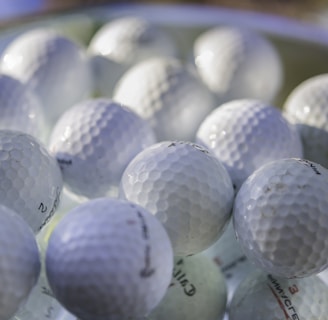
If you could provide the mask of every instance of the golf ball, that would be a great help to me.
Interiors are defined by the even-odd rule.
[[[327,240],[328,222],[328,170],[318,164],[302,159],[281,159],[265,165],[253,173],[244,183],[238,193],[234,202],[233,219],[235,231],[241,247],[250,260],[262,269],[279,277],[292,278],[309,276],[320,272],[328,266],[328,244]]]
[[[204,82],[216,95],[221,103],[231,100],[249,98],[262,100],[271,103],[281,88],[283,79],[283,70],[281,60],[276,49],[267,39],[255,31],[228,26],[226,27],[218,27],[210,29],[200,35],[196,40],[194,44],[194,54],[195,64],[200,76]]]
[[[23,219],[14,211],[0,204],[0,254],[1,258],[0,271],[1,294],[0,305],[0,319],[7,320],[14,314],[25,301],[38,279],[40,271],[40,259],[37,244],[33,232]]]
[[[34,232],[38,232],[49,220],[54,214],[58,206],[62,189],[63,182],[60,169],[55,158],[51,156],[45,147],[34,137],[18,131],[4,130],[0,130],[0,203],[5,205],[14,210],[23,217],[30,226]]]
[[[18,80],[7,75],[2,74],[0,77],[0,129],[18,130],[36,137],[42,140],[45,140],[45,116],[37,96],[25,85]]]
[[[137,64],[127,71],[119,81],[114,90],[114,99],[128,106],[143,118],[148,120],[154,130],[158,140],[188,140],[193,141],[198,127],[207,114],[214,109],[215,105],[211,94],[191,71],[182,64],[179,60],[171,58],[153,58]]]
[[[235,189],[238,190],[247,177],[264,164],[280,158],[299,157],[303,157],[302,143],[299,135],[295,128],[284,118],[278,109],[262,101],[249,99],[241,99],[228,102],[220,106],[207,116],[198,129],[196,137],[196,142],[210,149],[225,166],[229,173],[234,184]]]
[[[255,272],[246,278],[237,289],[232,301],[229,313],[229,320],[259,320],[266,319],[270,320],[285,319],[292,319],[307,320],[311,319],[320,320],[328,320],[328,288],[317,276],[313,276],[301,279],[284,279],[260,272]]]
[[[120,191],[120,196],[144,207],[154,214],[162,222],[170,237],[176,256],[184,256],[197,253],[207,248],[218,239],[230,217],[234,195],[231,180],[225,168],[210,152],[198,145],[189,142],[165,141],[146,148],[136,156],[127,167],[122,176]]]
[[[110,319],[114,320],[129,319],[146,315],[159,303],[165,294],[170,283],[173,269],[173,253],[170,241],[165,230],[159,221],[142,207],[126,201],[108,198],[99,198],[80,205],[71,211],[58,223],[50,237],[46,253],[46,273],[52,291],[61,304],[81,320],[91,320]]]
[[[72,41],[50,29],[45,28],[30,30],[25,32],[12,41],[4,51],[0,61],[0,70],[4,73],[12,76],[20,80],[24,83],[37,94],[43,107],[49,124],[52,125],[58,118],[62,112],[72,105],[86,98],[91,94],[92,86],[91,75],[87,58],[84,50]]]
[[[316,162],[328,168],[328,84],[328,74],[322,74],[308,79],[297,86],[289,95],[284,105],[284,112],[286,116],[291,122],[295,124],[301,136],[304,148],[304,157],[309,160]]]
[[[188,257],[175,257],[172,281],[166,294],[160,303],[150,314],[146,319],[151,320],[165,320],[169,319],[176,320],[186,319],[193,320],[218,320],[222,319],[225,312],[227,293],[224,276],[211,259],[201,253],[196,255]]]
[[[109,99],[94,99],[77,104],[65,112],[56,124],[50,138],[49,149],[56,158],[61,168],[65,185],[72,193],[83,198],[92,198],[117,194],[121,176],[125,168],[135,155],[155,142],[155,137],[153,131],[146,121],[127,108]]]

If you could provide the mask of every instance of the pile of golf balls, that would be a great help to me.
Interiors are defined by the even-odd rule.
[[[220,320],[305,319],[328,320],[328,286],[316,276],[328,269],[328,74],[319,75],[300,83],[289,95],[280,110],[276,103],[285,75],[278,48],[259,32],[229,26],[217,26],[195,33],[188,52],[171,29],[135,16],[125,16],[103,22],[88,43],[78,43],[66,35],[50,28],[38,28],[18,34],[0,54],[0,320],[176,320],[185,319]]]

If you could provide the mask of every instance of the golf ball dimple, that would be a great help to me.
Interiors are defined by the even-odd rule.
[[[235,199],[233,214],[234,228],[241,247],[250,260],[259,267],[277,276],[287,278],[304,277],[318,273],[328,267],[328,245],[326,239],[328,227],[328,170],[318,164],[302,159],[282,159],[266,164],[256,171],[244,182]]]
[[[229,173],[237,191],[247,177],[257,169],[266,163],[280,158],[299,157],[303,156],[302,142],[298,133],[293,127],[282,115],[278,109],[264,102],[257,100],[243,99],[228,102],[220,106],[207,116],[205,120],[201,123],[196,135],[196,142],[210,149],[225,166]]]
[[[116,86],[114,92],[114,99],[128,106],[143,118],[148,120],[154,130],[158,140],[186,140],[193,141],[198,127],[207,114],[214,109],[215,105],[211,94],[192,72],[176,59],[170,58],[152,58],[135,65],[124,74]]]
[[[316,162],[328,168],[328,82],[328,74],[322,74],[308,79],[297,86],[288,96],[283,108],[284,113],[289,120],[294,123],[301,136],[304,148],[304,157],[309,160]]]
[[[18,80],[7,75],[2,74],[0,77],[0,129],[18,130],[36,137],[42,140],[45,138],[45,115],[36,94],[27,88],[28,87]]]
[[[123,171],[133,157],[145,148],[155,143],[155,136],[149,124],[129,109],[109,99],[96,99],[83,102],[74,106],[64,113],[56,124],[50,138],[49,148],[61,166],[65,186],[73,193],[84,198],[92,198],[116,194]]]
[[[268,274],[261,272],[255,272],[248,276],[237,289],[233,298],[229,312],[229,320],[242,320],[246,319],[259,320],[266,319],[270,320],[285,319],[293,319],[306,320],[310,319],[323,320],[328,319],[328,287],[316,276],[299,279],[284,279]]]
[[[207,30],[197,38],[194,44],[194,52],[195,64],[200,76],[204,82],[216,95],[221,103],[236,99],[252,98],[270,102],[274,99],[282,86],[283,74],[282,64],[277,51],[271,43],[266,38],[254,31],[240,28],[239,27],[218,27]]]
[[[108,198],[100,198],[88,202],[77,207],[67,214],[56,227],[50,237],[46,253],[46,273],[52,291],[61,304],[81,320],[90,320],[111,319],[116,320],[136,318],[148,314],[162,299],[170,283],[173,269],[173,253],[170,241],[165,230],[159,221],[142,207],[126,201]]]
[[[0,203],[5,205],[14,210],[23,217],[30,226],[34,232],[38,232],[49,220],[56,210],[58,206],[62,189],[63,182],[60,170],[55,158],[52,157],[44,146],[34,137],[18,131],[4,130],[0,130]]]
[[[25,301],[38,279],[40,271],[40,259],[37,244],[33,232],[24,220],[14,211],[0,204],[0,254],[1,258],[0,269],[1,296],[0,303],[0,319],[7,320],[14,314]]]
[[[158,306],[151,312],[147,318],[149,320],[168,320],[166,319],[179,320],[183,319],[196,320],[202,319],[211,320],[218,320],[222,319],[225,311],[227,297],[227,293],[224,276],[211,259],[201,253],[190,257],[175,257],[172,281],[165,296]]]
[[[35,29],[26,32],[20,35],[10,43],[3,53],[0,62],[0,70],[4,73],[16,78],[20,80],[36,93],[44,109],[50,127],[57,120],[61,113],[74,104],[86,98],[91,94],[92,86],[91,74],[88,61],[84,50],[74,43],[74,42],[50,29]]]
[[[189,142],[165,141],[146,148],[136,156],[127,167],[122,176],[120,191],[120,196],[144,207],[156,216],[164,225],[171,239],[175,255],[183,256],[197,253],[207,248],[218,239],[230,217],[234,193],[230,177],[222,164],[210,153],[200,146]]]

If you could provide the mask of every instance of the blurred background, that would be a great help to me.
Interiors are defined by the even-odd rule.
[[[311,19],[314,15],[321,14],[328,6],[327,0],[187,0],[175,0],[139,1],[135,0],[129,1],[83,0],[0,0],[0,18],[1,22],[10,21],[16,18],[29,15],[42,14],[46,12],[60,12],[88,6],[106,4],[110,5],[121,4],[141,3],[146,4],[182,4],[205,5],[210,5],[249,10],[282,15],[300,19]]]

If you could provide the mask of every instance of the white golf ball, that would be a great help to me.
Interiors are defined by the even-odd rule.
[[[40,259],[37,244],[33,232],[23,219],[14,211],[0,204],[0,254],[1,258],[0,271],[1,294],[0,305],[0,319],[7,320],[14,314],[25,301],[38,279],[40,271]]]
[[[155,56],[165,56],[172,57],[176,56],[176,50],[175,45],[168,35],[162,29],[146,20],[139,17],[122,17],[111,21],[103,25],[95,34],[91,40],[88,50],[89,51],[94,74],[96,92],[101,95],[110,97],[116,84],[119,79],[128,68],[139,62]]]
[[[3,74],[0,77],[0,129],[18,130],[34,136],[42,140],[45,140],[45,116],[43,110],[37,97],[28,87],[18,80]]]
[[[30,226],[34,232],[38,232],[49,220],[55,212],[58,206],[62,189],[63,182],[60,169],[55,158],[51,156],[45,147],[34,137],[18,131],[4,130],[0,130],[0,203],[5,205],[14,210],[23,217]]]
[[[278,278],[270,274],[266,274],[261,272],[255,272],[245,279],[238,288],[233,298],[229,312],[229,320],[261,320],[266,319],[270,320],[285,319],[292,319],[307,320],[311,319],[320,320],[328,320],[328,288],[317,276],[313,276],[301,279],[286,279]]]
[[[1,55],[0,66],[1,71],[14,77],[22,81],[37,94],[44,109],[48,120],[51,126],[56,121],[62,112],[72,105],[86,98],[91,94],[92,88],[91,74],[87,58],[83,49],[69,39],[56,33],[50,29],[36,29],[25,32],[13,40]]]
[[[236,197],[234,204],[233,219],[235,231],[240,244],[248,258],[262,269],[277,276],[289,278],[310,276],[319,272],[328,267],[328,244],[327,240],[328,224],[328,170],[318,164],[303,159],[283,159],[269,163],[253,173],[242,186]]]
[[[271,43],[264,37],[254,31],[232,27],[216,27],[205,32],[198,37],[194,44],[194,57],[196,67],[203,81],[217,96],[221,103],[236,99],[252,98],[270,102],[275,98],[282,85],[283,73],[282,64],[277,51]]]
[[[134,66],[125,73],[118,83],[114,91],[114,99],[128,106],[143,118],[148,120],[156,133],[158,140],[188,140],[193,141],[198,127],[206,116],[215,106],[213,98],[211,94],[192,72],[176,59],[171,58],[151,58]]]
[[[201,253],[196,255],[188,257],[175,257],[172,281],[166,294],[163,299],[155,309],[150,314],[146,319],[153,320],[179,320],[183,319],[196,320],[202,319],[205,320],[218,320],[222,319],[225,312],[227,297],[227,293],[224,276],[211,259]]]
[[[161,301],[170,283],[173,269],[173,252],[168,236],[160,222],[146,210],[139,206],[122,200],[105,198],[90,201],[75,208],[62,219],[51,234],[46,254],[46,269],[48,281],[55,296],[68,310],[82,320],[110,319],[114,320],[129,319],[146,315]]]
[[[244,99],[246,100],[233,100],[222,105],[213,111],[202,123],[197,131],[196,142],[212,150],[219,160],[224,164],[228,171],[234,184],[234,187],[238,190],[247,177],[264,164],[280,158],[299,157],[303,157],[302,143],[299,135],[295,128],[284,118],[278,109],[264,102],[256,100]]]
[[[316,162],[328,168],[328,74],[323,74],[311,78],[298,85],[289,95],[284,105],[284,113],[289,120],[296,125],[296,127],[300,133],[303,142],[304,152],[304,157],[309,160]]]
[[[122,176],[120,191],[120,196],[144,207],[154,214],[162,222],[170,237],[176,256],[184,256],[197,253],[207,248],[218,239],[230,217],[234,195],[231,179],[223,165],[210,153],[205,149],[195,144],[184,142],[165,141],[147,148],[136,156],[127,167]]]
[[[82,198],[92,198],[117,194],[118,188],[123,171],[133,157],[145,148],[155,143],[155,136],[148,123],[126,107],[107,99],[96,99],[83,102],[74,106],[64,113],[56,124],[50,138],[49,148],[56,158],[61,168],[65,185],[69,190]]]

